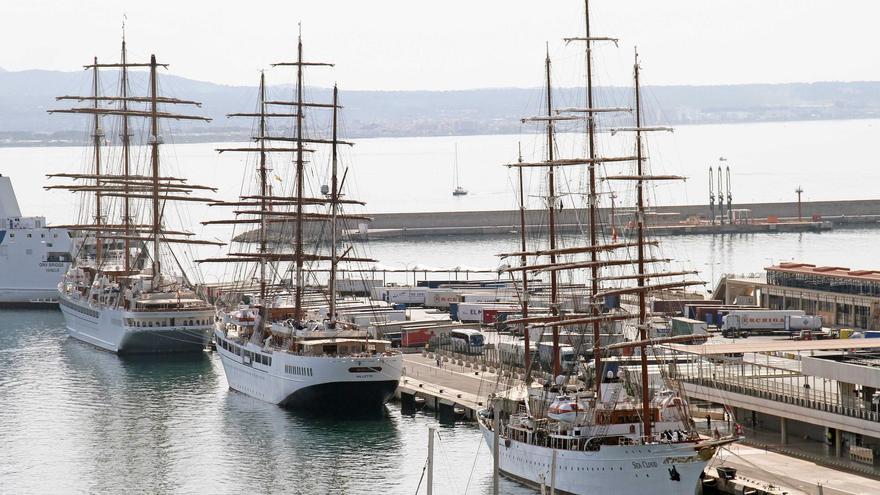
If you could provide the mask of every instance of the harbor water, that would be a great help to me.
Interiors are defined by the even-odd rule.
[[[439,440],[435,442],[435,493],[491,494],[491,455],[474,424],[440,425],[430,413],[404,417],[396,404],[390,404],[383,415],[372,417],[301,415],[229,390],[218,357],[210,352],[191,356],[123,358],[67,337],[61,314],[55,310],[0,310],[0,493],[170,493],[415,494],[426,462],[428,426],[438,426]],[[523,494],[534,493],[506,480],[502,493]],[[424,479],[418,493],[425,493]]]

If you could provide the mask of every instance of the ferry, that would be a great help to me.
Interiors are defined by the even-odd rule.
[[[9,306],[54,305],[58,303],[58,284],[71,264],[71,241],[69,233],[66,229],[48,227],[45,217],[40,216],[28,217],[22,216],[10,177],[0,175],[0,275],[0,305]]]

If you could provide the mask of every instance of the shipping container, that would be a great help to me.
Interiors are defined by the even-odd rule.
[[[337,279],[336,284],[336,289],[340,294],[365,296],[372,295],[372,288],[382,287],[382,281],[373,279]]]
[[[448,289],[428,289],[425,294],[425,299],[424,306],[431,308],[448,309],[451,303],[461,302],[461,295],[456,291]]]
[[[425,302],[425,298],[427,289],[422,288],[402,287],[387,288],[387,301],[392,304],[399,303],[410,305],[423,305]]]

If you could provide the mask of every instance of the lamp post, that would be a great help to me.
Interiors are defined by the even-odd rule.
[[[795,191],[798,197],[797,204],[798,218],[798,222],[802,222],[802,216],[801,197],[803,190],[801,186],[798,186]]]

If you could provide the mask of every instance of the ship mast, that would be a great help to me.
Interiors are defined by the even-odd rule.
[[[554,159],[553,116],[551,81],[551,61],[549,55],[549,46],[547,52],[545,61],[546,83],[547,124],[546,128],[548,162],[552,165],[548,166],[548,194],[547,201],[548,209],[549,235],[550,263],[555,264],[557,259],[555,254],[556,244],[556,232],[555,209],[556,205],[555,184],[555,168],[552,164]],[[550,310],[552,315],[558,315],[558,292],[557,271],[550,271]],[[559,334],[558,327],[553,327],[552,334],[553,357],[552,361],[553,377],[560,375],[559,343]]]
[[[123,175],[127,179],[123,186],[123,231],[126,238],[123,240],[124,246],[123,260],[126,276],[131,269],[130,262],[130,254],[131,220],[129,195],[130,191],[128,179],[130,175],[130,142],[131,134],[129,129],[128,104],[128,78],[127,53],[125,35],[123,26],[123,34],[121,56],[122,67],[121,72],[120,94],[122,98],[121,105],[123,111],[122,122]]]
[[[102,183],[100,178],[102,174],[101,165],[101,143],[103,135],[103,131],[100,126],[101,118],[99,104],[99,81],[98,60],[96,56],[93,60],[93,105],[94,113],[92,138],[93,136],[95,181],[96,188],[95,195],[95,206],[96,210],[95,217],[95,266],[96,270],[100,269],[103,256],[102,234],[101,230],[102,218],[102,193],[101,191]]]
[[[160,238],[161,220],[159,192],[159,182],[160,172],[159,149],[158,114],[158,92],[157,69],[156,56],[152,54],[149,62],[150,78],[150,135],[152,179],[152,195],[151,199],[152,213],[153,257],[152,271],[154,286],[158,279],[161,268],[160,251]]]
[[[637,212],[636,210],[638,275],[637,279],[639,307],[638,327],[640,340],[647,341],[647,323],[645,282],[645,246],[644,242],[645,226],[644,184],[643,173],[642,140],[640,101],[640,88],[638,54],[636,51],[634,67],[635,93],[635,109],[637,172]],[[641,372],[642,417],[644,424],[643,432],[645,437],[651,438],[652,432],[652,418],[650,414],[649,389],[647,362],[647,346],[643,344],[640,348],[641,354],[640,364]]]
[[[519,195],[520,225],[520,230],[521,250],[523,253],[520,258],[521,266],[527,266],[527,256],[524,254],[527,248],[526,237],[527,239],[526,225],[525,202],[525,197],[523,175],[523,169],[519,166],[518,171]],[[523,324],[524,333],[524,354],[526,374],[526,383],[531,382],[531,363],[530,340],[529,328],[527,324]],[[521,315],[523,319],[529,319],[529,304],[528,273],[523,270],[522,279]],[[523,162],[521,149],[521,145],[518,143],[518,164]]]
[[[337,226],[338,204],[339,194],[337,176],[338,152],[337,154],[338,128],[338,88],[334,84],[333,93],[332,140],[331,153],[332,153],[331,164],[332,168],[331,187],[331,209],[332,213],[331,228],[331,263],[328,286],[329,292],[329,309],[330,327],[335,326],[336,320],[336,281],[337,265],[339,261],[337,254]]]
[[[589,0],[585,0],[585,29],[586,49],[587,97],[587,120],[589,155],[590,160],[596,159],[595,134],[595,117],[593,95],[592,64],[592,48],[590,22]],[[598,246],[598,199],[596,187],[596,165],[594,161],[588,165],[589,181],[589,210],[590,246]],[[596,397],[601,398],[601,389],[602,373],[600,348],[601,322],[597,320],[593,324],[593,328],[595,387]],[[590,269],[591,275],[591,293],[596,294],[599,290],[599,277],[598,252],[594,250],[590,252],[590,259],[593,263]],[[592,316],[598,316],[599,312],[596,301],[591,301],[591,312]]]
[[[303,88],[303,47],[300,33],[298,40],[297,76],[296,89],[296,144],[299,149],[296,153],[296,221],[295,244],[295,274],[296,280],[294,317],[298,322],[303,318],[302,311],[302,295],[304,288],[303,265],[303,240],[302,236],[303,226],[303,204],[304,164],[302,148],[303,144],[302,138],[303,116],[302,94]]]
[[[266,289],[266,275],[267,231],[266,214],[260,215],[259,252],[262,256],[259,258],[260,270],[260,301],[265,310],[267,292]],[[268,210],[267,200],[268,200],[265,139],[259,139],[259,166],[260,188],[260,210],[264,212]],[[266,119],[266,99],[265,74],[261,71],[260,81],[259,94],[259,136],[262,138],[266,137],[267,126]]]
[[[160,242],[173,243],[223,245],[217,242],[192,239],[193,233],[184,231],[162,230],[161,204],[170,201],[213,202],[213,199],[191,196],[191,192],[203,190],[217,191],[213,187],[188,183],[186,179],[160,175],[158,124],[159,119],[211,121],[207,118],[158,110],[158,104],[175,105],[179,104],[201,106],[198,102],[162,96],[158,94],[157,68],[168,66],[157,63],[154,54],[149,63],[132,63],[127,60],[125,40],[123,35],[122,59],[121,63],[98,63],[96,58],[84,68],[94,70],[96,78],[92,96],[58,96],[56,100],[88,101],[93,104],[84,107],[48,110],[49,113],[85,114],[95,117],[95,146],[99,145],[101,131],[97,119],[101,116],[122,116],[123,165],[122,174],[109,174],[101,170],[100,154],[96,152],[96,169],[94,174],[71,174],[67,173],[47,174],[51,178],[64,178],[74,180],[96,180],[95,186],[72,184],[44,187],[48,189],[63,189],[79,193],[95,193],[100,197],[120,197],[124,199],[122,224],[106,224],[99,214],[95,224],[58,226],[75,230],[95,231],[98,238],[102,233],[127,242],[133,240],[139,243],[153,242],[153,281],[157,279],[160,268]],[[147,175],[132,175],[130,168],[130,129],[127,117],[147,118],[150,123],[151,172]],[[99,96],[97,89],[97,75],[100,68],[122,69],[121,96]],[[128,80],[127,69],[133,67],[149,69],[150,89],[148,96],[132,96],[128,94]],[[151,201],[152,215],[150,223],[145,225],[131,224],[129,199],[145,199]],[[100,106],[100,101],[121,102],[119,107]],[[129,106],[133,103],[147,105],[147,110],[133,109]],[[103,253],[100,238],[97,244],[97,253]],[[128,260],[125,265],[130,268]]]
[[[593,72],[593,63],[592,54],[594,42],[612,42],[616,45],[618,40],[614,38],[593,36],[591,29],[589,0],[584,0],[584,14],[585,36],[581,38],[564,38],[565,42],[580,41],[585,42],[586,78],[586,108],[580,109],[566,109],[573,112],[582,112],[586,114],[589,161],[588,165],[589,239],[589,246],[600,247],[599,236],[598,199],[596,166],[599,162],[596,144],[596,125],[598,112],[618,112],[630,110],[625,108],[595,108],[594,103]],[[600,315],[599,301],[595,296],[600,290],[600,272],[599,249],[590,250],[590,291],[594,296],[591,301],[590,313],[594,318]],[[601,320],[596,318],[592,324],[593,332],[593,350],[595,371],[595,391],[598,398],[601,393],[602,370],[601,361]]]

